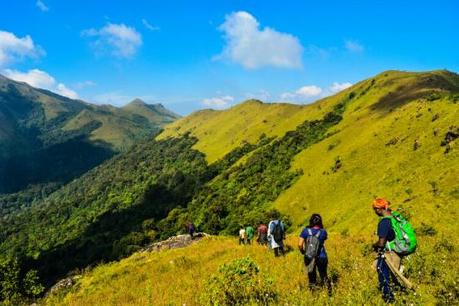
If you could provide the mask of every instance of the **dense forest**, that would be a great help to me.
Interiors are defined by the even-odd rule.
[[[181,231],[187,221],[193,221],[200,229],[214,233],[234,233],[240,223],[264,220],[273,212],[269,206],[282,190],[286,189],[300,173],[289,171],[291,159],[301,150],[327,136],[327,130],[340,121],[344,105],[352,96],[341,103],[321,120],[307,121],[277,141],[262,135],[256,144],[245,143],[215,163],[208,165],[202,153],[192,149],[196,139],[187,134],[180,138],[170,138],[158,141],[150,140],[139,143],[125,154],[118,156],[89,172],[46,198],[43,202],[23,212],[4,217],[0,223],[2,257],[17,260],[22,274],[28,271],[38,271],[38,275],[48,286],[71,270],[104,261],[122,258],[138,250],[147,243],[173,235]],[[241,157],[251,152],[249,158],[243,163],[237,163]]]
[[[0,208],[2,215],[27,206],[47,195],[58,187],[81,175],[116,154],[124,151],[137,141],[150,137],[159,132],[162,126],[175,120],[177,116],[159,104],[149,105],[138,99],[133,101],[122,108],[104,105],[96,105],[64,97],[46,90],[34,88],[24,83],[16,82],[0,75]]]

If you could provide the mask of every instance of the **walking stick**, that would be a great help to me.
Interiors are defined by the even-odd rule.
[[[394,275],[404,284],[406,288],[411,289],[413,289],[414,286],[413,285],[407,278],[403,276],[399,270],[394,266],[390,259],[389,259],[385,256],[384,255],[384,259],[389,268]]]

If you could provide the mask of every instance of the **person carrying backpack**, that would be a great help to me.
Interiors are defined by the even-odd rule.
[[[383,298],[386,303],[390,303],[394,301],[394,296],[392,288],[394,284],[398,284],[397,276],[404,283],[406,287],[411,288],[411,283],[400,273],[401,257],[412,253],[416,249],[417,241],[414,231],[410,223],[398,213],[391,210],[389,201],[382,198],[374,199],[372,207],[374,211],[380,218],[377,229],[378,241],[373,244],[373,248],[378,255],[376,262],[376,268],[378,273],[379,287],[382,292]]]
[[[274,251],[275,256],[278,258],[279,254],[284,255],[283,242],[285,238],[285,225],[281,220],[277,219],[278,220],[273,220],[269,222],[268,229],[268,238],[270,242],[271,247]]]
[[[317,286],[317,275],[316,271],[317,269],[321,280],[320,285],[325,285],[331,293],[331,285],[328,278],[327,273],[328,257],[325,248],[324,243],[328,236],[327,232],[323,227],[322,217],[318,214],[312,214],[309,221],[309,225],[304,228],[299,236],[298,247],[300,251],[304,256],[304,263],[306,267],[308,275],[310,288],[313,289]]]

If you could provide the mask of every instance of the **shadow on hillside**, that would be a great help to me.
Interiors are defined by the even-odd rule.
[[[16,192],[24,188],[29,184],[48,183],[52,182],[65,183],[79,176],[110,158],[114,156],[115,152],[105,142],[93,143],[87,140],[86,136],[82,136],[38,150],[22,154],[18,154],[8,159],[3,161],[4,166],[0,171],[0,193],[9,193]]]
[[[46,252],[42,252],[38,259],[29,263],[30,267],[39,270],[40,275],[46,286],[49,286],[75,269],[81,269],[105,261],[116,260],[140,249],[139,247],[150,241],[142,234],[142,221],[153,218],[157,220],[165,217],[170,210],[176,206],[185,204],[189,199],[186,192],[178,192],[170,189],[166,186],[158,184],[150,187],[144,194],[139,203],[128,208],[115,211],[108,211],[97,218],[86,230],[83,234],[76,239],[64,243],[60,246]]]
[[[383,111],[390,111],[414,100],[422,98],[425,98],[432,101],[439,98],[438,94],[445,91],[458,91],[458,88],[448,81],[444,76],[431,74],[420,78],[414,82],[399,86],[394,92],[390,92],[379,100],[379,101],[372,105],[372,110]]]

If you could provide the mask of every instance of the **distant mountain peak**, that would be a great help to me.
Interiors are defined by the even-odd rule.
[[[135,99],[128,103],[127,105],[146,105],[147,103],[141,99],[139,98],[135,98]]]

